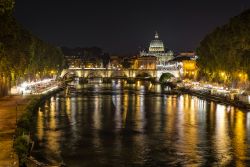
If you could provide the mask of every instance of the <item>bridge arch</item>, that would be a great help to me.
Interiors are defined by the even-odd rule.
[[[136,75],[136,78],[149,78],[153,76],[148,72],[144,71],[140,71],[142,72],[138,72]]]
[[[106,69],[102,68],[104,69],[64,69],[62,72],[60,77],[63,78],[69,75],[74,75],[78,77],[90,78],[96,78],[115,77],[127,77],[131,78],[140,77],[153,77],[159,79],[163,73],[170,73],[172,74],[177,78],[181,77],[179,76],[181,75],[179,70],[165,70],[167,69],[160,70],[156,70],[138,69],[124,69],[120,70],[112,69]]]
[[[171,70],[173,71],[169,70],[160,70],[156,72],[158,73],[156,75],[157,79],[159,79],[161,79],[159,78],[163,75],[161,74],[167,73],[172,74],[175,78],[179,78],[180,76],[180,74],[178,70]]]
[[[86,78],[103,78],[104,76],[104,74],[100,72],[96,71],[90,71],[86,76]]]
[[[167,72],[164,73],[163,72],[159,79],[160,82],[167,82],[172,79],[176,77],[171,73]]]
[[[126,78],[129,76],[126,74],[127,73],[122,70],[119,70],[115,71],[111,72],[111,73],[110,77],[113,78]]]
[[[64,69],[61,73],[60,78],[64,78],[72,76],[78,76],[79,78],[79,74],[78,71],[72,70],[68,70]]]

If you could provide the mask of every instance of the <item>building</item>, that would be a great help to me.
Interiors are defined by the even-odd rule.
[[[62,51],[65,56],[65,59],[67,64],[69,68],[102,68],[105,66],[104,63],[109,61],[109,58],[103,53],[102,49],[96,47],[86,48],[80,48],[82,47],[75,48],[71,49],[73,48],[61,47]]]
[[[197,77],[198,68],[197,67],[196,61],[198,57],[195,53],[196,52],[182,52],[171,61],[171,64],[175,64],[175,66],[179,69],[181,74],[184,78],[188,78],[192,79]]]
[[[149,52],[143,51],[140,52],[140,57],[144,57],[148,56],[152,57],[152,56],[156,57],[156,69],[161,69],[165,67],[168,63],[169,60],[173,59],[173,51],[169,50],[166,49],[163,42],[159,39],[159,36],[157,32],[156,31],[155,37],[150,43],[148,51]]]
[[[177,55],[179,56],[176,56],[177,60],[179,57],[180,59],[184,59],[197,60],[198,57],[195,52],[191,51],[187,52],[181,52]]]
[[[193,51],[190,51],[186,52],[180,52],[178,56],[184,56],[195,57],[196,55],[197,54]]]
[[[111,69],[121,69],[122,67],[122,61],[123,59],[121,57],[117,56],[110,56],[110,61],[108,65],[108,68]]]
[[[155,56],[142,56],[138,58],[138,65],[137,69],[143,69],[154,70],[156,69],[156,65],[157,59]]]
[[[196,78],[197,74],[197,68],[198,70],[196,63],[196,61],[191,59],[192,60],[184,60],[182,61],[183,67],[183,76],[189,78]]]

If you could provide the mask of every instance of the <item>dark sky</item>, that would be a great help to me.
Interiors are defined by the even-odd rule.
[[[206,34],[212,31],[215,27],[228,22],[229,18],[239,14],[245,9],[250,8],[250,0],[157,0],[67,0],[16,0],[15,16],[26,28],[42,39],[58,46],[65,46],[74,47],[79,46],[83,47],[98,46],[109,52],[126,53],[134,53],[138,51],[140,47],[147,47],[156,30],[167,47],[175,51],[182,51],[195,49]]]

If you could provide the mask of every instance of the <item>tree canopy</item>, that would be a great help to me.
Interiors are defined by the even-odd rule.
[[[160,78],[159,80],[161,83],[165,83],[169,81],[170,79],[174,77],[174,75],[170,73],[163,73]]]
[[[9,14],[11,14],[13,12],[15,1],[13,0],[1,0],[0,3],[0,15]]]
[[[11,83],[15,83],[23,79],[31,79],[48,75],[51,70],[58,70],[62,68],[63,62],[63,55],[61,51],[57,48],[47,43],[42,41],[20,25],[13,16],[12,13],[14,5],[14,0],[1,0],[0,5],[0,68],[0,97],[2,92],[1,88],[1,84],[3,84],[3,80],[7,79],[9,84]]]
[[[198,65],[200,70],[200,76],[202,76],[209,80],[214,80],[212,81],[221,80],[227,82],[243,80],[245,81],[249,79],[250,73],[250,8],[239,15],[234,17],[230,19],[229,23],[217,28],[211,33],[206,36],[201,42],[197,49],[197,53],[199,57],[198,61]]]

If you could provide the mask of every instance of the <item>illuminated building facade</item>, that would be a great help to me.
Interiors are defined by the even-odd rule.
[[[175,66],[179,69],[182,76],[186,78],[196,78],[197,76],[197,70],[198,70],[197,66],[196,61],[198,57],[194,52],[184,52],[182,53],[181,53],[171,61],[171,64],[175,64]]]
[[[173,51],[169,50],[167,52],[164,46],[164,44],[159,38],[158,32],[157,34],[156,32],[155,37],[150,43],[150,45],[148,51],[149,52],[143,51],[141,51],[140,54],[141,57],[148,56],[152,56],[156,57],[156,67],[157,69],[161,69],[165,67],[168,63],[169,60],[173,59]]]
[[[138,69],[142,69],[155,70],[156,68],[156,64],[157,58],[154,56],[141,56],[143,57],[139,57],[138,60]]]
[[[196,61],[194,60],[184,60],[182,61],[183,67],[183,71],[184,77],[192,78],[196,78],[197,74],[197,68]]]

